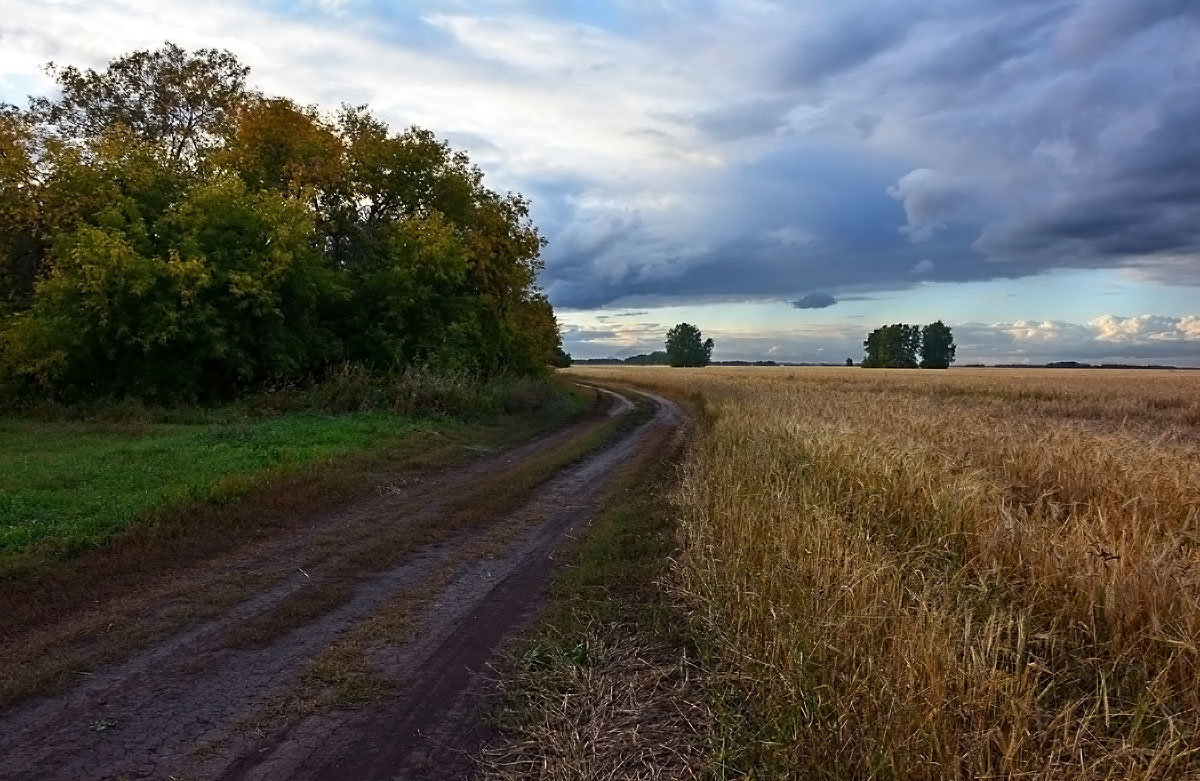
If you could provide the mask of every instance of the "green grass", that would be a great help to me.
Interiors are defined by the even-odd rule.
[[[457,425],[453,419],[406,416],[381,410],[332,415],[304,412],[242,422],[213,424],[115,423],[0,419],[0,557],[31,548],[69,553],[100,545],[134,520],[198,502],[217,502],[232,499],[301,467],[351,454],[382,449],[418,429],[449,428]]]

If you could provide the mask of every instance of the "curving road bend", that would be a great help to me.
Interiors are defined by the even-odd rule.
[[[221,574],[296,570],[304,552],[324,551],[322,559],[208,620],[184,628],[120,663],[99,670],[61,694],[26,702],[0,715],[0,779],[433,779],[470,777],[471,756],[490,735],[479,709],[490,688],[485,672],[498,649],[536,614],[554,567],[554,554],[599,510],[623,467],[658,440],[681,429],[684,419],[679,407],[669,400],[638,391],[655,404],[653,416],[545,481],[511,511],[414,547],[392,565],[371,573],[356,569],[373,545],[382,545],[416,524],[433,524],[488,487],[487,476],[533,459],[581,434],[572,427],[467,465],[430,475],[401,491],[378,492],[268,549],[225,563]],[[404,639],[370,643],[363,651],[375,672],[394,684],[366,706],[308,706],[296,695],[313,660],[398,604],[412,605]],[[258,648],[229,642],[239,629],[274,611],[312,583],[338,584],[348,590],[344,597]],[[619,393],[597,387],[612,398],[609,415],[630,415],[635,406]]]

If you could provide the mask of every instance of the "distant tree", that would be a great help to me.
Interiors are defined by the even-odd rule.
[[[568,353],[559,345],[554,351],[551,358],[551,365],[557,368],[566,368],[571,366],[573,361],[572,356]]]
[[[853,358],[847,358],[845,362],[845,366],[851,367],[855,364]]]
[[[679,323],[668,332],[666,340],[666,348],[669,364],[675,367],[697,367],[707,365],[710,361],[714,343],[712,339],[703,339],[701,331],[693,325],[686,323]]]
[[[921,337],[921,349],[922,359],[920,363],[920,368],[928,368],[943,369],[948,368],[954,362],[956,349],[950,328],[939,320],[923,327]]]
[[[631,365],[670,365],[670,361],[666,351],[660,350],[647,353],[630,356],[624,359],[624,363]]]
[[[863,343],[866,353],[861,365],[867,368],[918,368],[917,356],[921,343],[921,327],[904,324],[893,324],[876,328]]]

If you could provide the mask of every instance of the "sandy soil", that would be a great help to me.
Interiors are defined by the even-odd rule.
[[[317,517],[300,533],[225,558],[187,577],[196,594],[232,577],[262,577],[270,586],[214,616],[167,635],[123,662],[96,669],[62,694],[28,701],[0,715],[0,779],[217,778],[282,779],[467,778],[473,771],[471,756],[490,735],[480,708],[490,689],[486,670],[498,648],[536,614],[555,563],[554,554],[597,510],[620,469],[661,429],[677,429],[683,420],[677,405],[654,396],[655,415],[598,451],[560,471],[502,516],[432,534],[441,518],[458,517],[479,491],[495,490],[487,478],[581,435],[575,426],[462,466],[377,490],[329,517]],[[321,655],[357,636],[366,638],[357,654],[384,684],[365,706],[341,707],[336,700],[323,701],[305,675]],[[312,593],[338,593],[328,608],[289,623],[263,643],[244,642],[244,631]],[[421,543],[406,547],[384,566],[366,566],[376,549],[396,544],[408,529],[426,531]],[[399,611],[406,630],[404,637],[360,631]],[[608,414],[627,415],[633,406],[616,394]],[[178,598],[147,606],[144,616],[171,610]]]

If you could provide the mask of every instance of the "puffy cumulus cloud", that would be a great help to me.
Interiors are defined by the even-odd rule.
[[[1112,315],[1104,315],[1094,319],[1088,323],[1098,341],[1133,344],[1142,344],[1159,342],[1178,342],[1191,343],[1200,350],[1200,319],[1196,316],[1188,316],[1181,318],[1151,315],[1150,314],[1132,317],[1120,317]]]
[[[920,284],[935,263],[939,282],[1015,277],[1062,268],[1127,267],[1157,282],[1200,283],[1200,4],[1190,0],[816,0],[802,4],[739,0],[711,3],[415,2],[392,4],[315,0],[290,5],[234,0],[164,6],[151,0],[7,0],[0,22],[0,100],[18,101],[49,86],[37,66],[47,60],[98,67],[113,56],[170,39],[189,47],[226,46],[252,66],[258,86],[326,106],[367,102],[396,126],[423,124],[471,150],[496,189],[522,191],[533,199],[535,219],[549,240],[543,283],[556,306],[573,308],[728,300],[787,300],[813,290],[870,292]]]
[[[1011,323],[965,324],[954,326],[960,357],[965,361],[1041,363],[1062,360],[1076,360],[1097,362],[1166,363],[1188,366],[1200,365],[1200,317],[1192,315],[1181,317],[1150,315],[1123,317],[1109,314],[1098,317],[1086,323],[1074,323],[1058,321],[1015,321]]]
[[[799,309],[820,309],[830,307],[837,303],[837,299],[831,294],[824,292],[814,292],[805,295],[798,299],[791,302],[793,307]]]

